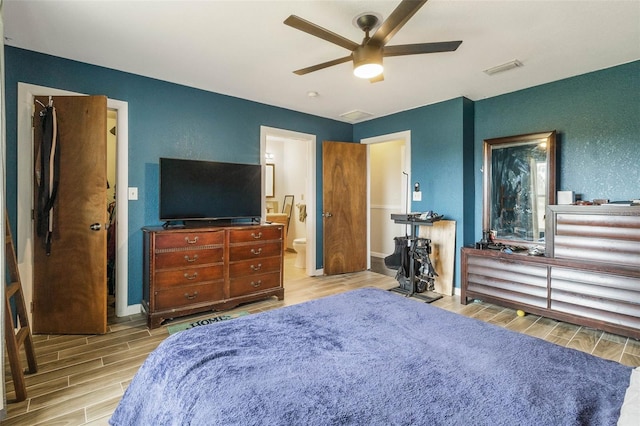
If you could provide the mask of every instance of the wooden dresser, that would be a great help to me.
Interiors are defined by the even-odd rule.
[[[161,227],[143,227],[143,296],[142,305],[146,313],[149,329],[156,328],[165,320],[204,311],[231,309],[239,304],[275,296],[280,300],[284,298],[283,275],[283,225],[243,225],[235,226],[166,229]]]
[[[471,248],[463,248],[461,254],[461,303],[466,304],[469,298],[475,298],[555,319],[591,327],[634,338],[640,340],[640,207],[568,206],[550,206],[547,210],[547,237],[546,256],[528,256],[524,254],[509,254],[494,250],[479,250]]]

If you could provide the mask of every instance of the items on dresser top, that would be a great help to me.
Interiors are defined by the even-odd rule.
[[[461,302],[465,305],[470,297],[543,316],[590,327],[634,338],[640,340],[640,219],[640,208],[628,207],[553,205],[547,207],[545,235],[546,243],[543,254],[541,246],[530,247],[529,251],[521,253],[496,250],[461,248]]]

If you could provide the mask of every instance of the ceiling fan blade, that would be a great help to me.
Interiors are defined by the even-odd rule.
[[[342,47],[351,51],[355,50],[359,45],[359,44],[308,21],[295,15],[290,15],[283,23],[287,25],[337,45]]]
[[[377,76],[370,79],[370,83],[374,83],[384,81],[384,74],[382,73]]]
[[[383,49],[383,57],[397,56],[443,52],[448,52],[455,51],[463,41],[449,41],[447,42],[441,42],[423,43],[402,45],[390,46],[385,46]]]
[[[384,46],[428,0],[403,0],[381,25],[371,38],[369,44],[374,43],[380,46]]]
[[[326,62],[312,66],[300,69],[293,72],[298,75],[303,75],[309,73],[339,64],[353,60],[351,55],[350,55],[345,57]]]

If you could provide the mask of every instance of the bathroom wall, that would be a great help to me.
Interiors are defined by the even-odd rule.
[[[398,140],[383,143],[369,144],[370,202],[370,212],[371,218],[370,235],[371,239],[370,243],[371,255],[377,257],[384,257],[394,252],[395,248],[394,237],[406,234],[403,225],[394,224],[390,219],[391,213],[402,213],[406,211],[403,194],[403,190],[407,185],[402,172],[404,168],[404,140]]]
[[[305,190],[307,184],[306,180],[307,172],[307,144],[298,140],[290,139],[281,139],[268,137],[266,144],[266,151],[273,154],[273,159],[267,161],[275,164],[275,195],[274,199],[278,201],[280,211],[282,212],[284,195],[294,195],[294,207],[289,225],[286,248],[293,249],[293,240],[296,238],[306,237],[306,222],[299,221],[299,210],[297,205],[305,202],[306,197]]]

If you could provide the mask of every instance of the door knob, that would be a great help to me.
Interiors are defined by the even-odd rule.
[[[94,223],[90,225],[90,229],[93,231],[99,231],[101,228],[101,224],[99,223]]]
[[[327,213],[323,213],[322,216],[324,217],[329,218],[333,216],[330,212],[325,212]]]

